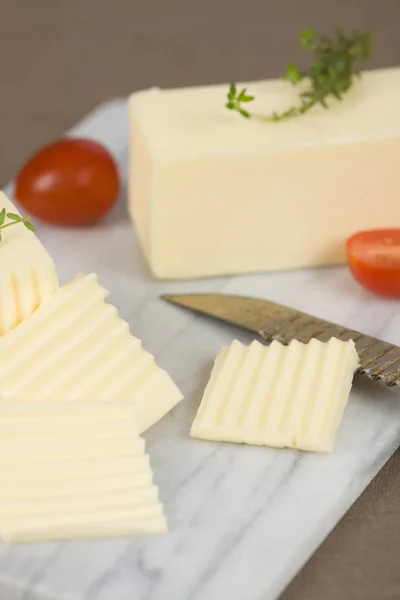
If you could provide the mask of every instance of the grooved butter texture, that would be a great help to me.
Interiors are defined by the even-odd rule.
[[[2,239],[0,243],[0,336],[31,316],[36,308],[48,299],[58,286],[57,277],[53,261],[36,236],[22,224],[16,224],[1,230]],[[3,192],[0,192],[0,210],[5,208],[7,212],[19,214],[16,208],[10,201]]]
[[[0,404],[0,536],[4,541],[27,542],[96,537],[124,536],[162,532],[166,530],[166,522],[156,488],[153,483],[149,460],[145,453],[144,441],[140,438],[133,405],[104,404],[100,405],[71,404],[55,405],[44,403],[25,405],[4,403]]]
[[[247,347],[235,340],[229,347],[222,348],[218,355],[191,431],[193,437],[211,440],[281,447],[290,447],[304,450],[325,452],[333,449],[335,436],[347,402],[352,383],[353,375],[358,365],[358,356],[353,341],[344,342],[334,338],[325,344],[313,338],[307,345],[294,340],[287,347],[275,341],[268,347],[255,341]]]
[[[129,209],[142,247],[153,274],[161,278],[187,278],[312,266],[345,262],[344,242],[355,230],[400,225],[400,170],[397,165],[400,152],[400,68],[365,72],[341,102],[331,99],[328,111],[319,106],[300,117],[281,123],[266,123],[245,119],[225,108],[227,85],[168,90],[154,89],[133,94],[130,100],[130,170]],[[250,110],[266,114],[283,110],[298,102],[299,87],[279,80],[245,84],[256,99]]]
[[[132,401],[135,407],[140,431],[144,431],[163,416],[182,399],[181,393],[166,372],[157,366],[152,355],[143,349],[140,341],[130,334],[128,324],[119,318],[116,307],[104,302],[107,292],[98,284],[96,275],[79,275],[68,284],[58,289],[47,302],[34,313],[31,318],[0,338],[0,398],[4,400],[31,401],[110,401],[115,402]]]

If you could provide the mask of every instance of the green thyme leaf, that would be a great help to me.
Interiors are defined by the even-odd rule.
[[[22,217],[19,215],[12,213],[7,213],[7,218],[14,221],[18,221],[22,220]]]
[[[23,221],[25,227],[29,230],[33,232],[35,231],[35,226],[29,221]]]
[[[313,50],[315,46],[315,39],[318,35],[316,31],[314,29],[308,28],[303,30],[300,33],[300,42],[302,47],[306,50]]]
[[[250,102],[254,100],[254,96],[248,95],[244,95],[241,100],[241,102]]]
[[[299,83],[303,79],[303,75],[299,69],[293,64],[288,62],[287,67],[286,74],[283,79],[293,84]]]
[[[236,94],[236,85],[235,83],[231,83],[229,87],[228,96],[227,94],[228,100],[232,100],[235,98]]]

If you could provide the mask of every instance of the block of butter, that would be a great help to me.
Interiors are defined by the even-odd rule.
[[[159,278],[189,278],[317,266],[344,262],[344,243],[349,235],[360,229],[400,225],[400,170],[398,164],[400,153],[400,68],[364,72],[342,101],[330,100],[328,110],[316,107],[304,115],[282,123],[267,123],[243,118],[225,108],[227,85],[168,90],[153,89],[133,94],[130,99],[130,150],[129,209],[141,245],[153,275]],[[280,80],[244,84],[256,99],[250,108],[255,112],[265,114],[283,110],[298,102],[298,88]]]
[[[38,308],[30,318],[0,338],[0,400],[33,401],[89,401],[132,402],[136,408],[140,432],[154,424],[182,399],[182,394],[167,373],[157,366],[152,355],[143,349],[140,340],[131,335],[128,324],[119,318],[117,309],[104,301],[107,291],[98,284],[96,275],[79,275],[68,284],[57,289],[46,303]]]
[[[0,484],[2,491],[0,498],[0,537],[7,542],[28,542],[97,537],[115,537],[159,533],[166,531],[166,521],[154,482],[144,442],[139,436],[133,404],[51,404],[39,402],[31,405],[0,403]]]
[[[336,434],[348,399],[354,373],[358,365],[358,355],[353,341],[341,341],[333,337],[327,344],[313,339],[306,345],[294,340],[287,347],[275,341],[268,347],[255,341],[247,347],[236,340],[228,347],[222,348],[218,355],[191,431],[193,437],[211,440],[281,447],[288,447],[311,451],[325,452],[333,449]]]
[[[26,229],[22,223],[1,229],[2,239],[0,243],[0,336],[29,317],[36,308],[50,297],[58,285],[56,272],[53,261],[34,233]],[[19,214],[16,208],[2,191],[0,194],[0,210],[5,209],[9,213]]]

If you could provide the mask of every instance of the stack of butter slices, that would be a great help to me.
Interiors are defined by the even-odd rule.
[[[1,486],[0,505],[0,535],[3,540],[11,542],[24,542],[95,537],[111,537],[164,532],[167,527],[156,488],[153,483],[149,460],[145,453],[144,441],[140,438],[133,404],[36,403],[27,405],[14,403],[0,403],[0,482]]]
[[[53,262],[35,235],[19,224],[6,229],[0,247],[0,259],[3,263],[0,288],[1,302],[0,373],[0,473],[2,492],[0,503],[0,536],[7,541],[28,541],[156,533],[166,530],[165,520],[152,479],[149,461],[140,434],[160,419],[182,399],[181,392],[166,372],[157,366],[152,355],[143,349],[140,341],[131,335],[128,324],[119,318],[116,308],[104,301],[108,292],[98,284],[96,275],[79,275],[66,285],[59,287]],[[2,193],[0,207],[16,214],[16,209]]]

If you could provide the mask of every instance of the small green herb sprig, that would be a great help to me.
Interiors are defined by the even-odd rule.
[[[21,223],[28,229],[31,231],[35,231],[35,226],[29,221],[30,217],[22,217],[14,213],[7,212],[4,207],[0,212],[0,242],[2,239],[2,230],[8,227]],[[8,222],[5,220],[8,219]]]
[[[274,112],[270,115],[262,115],[248,111],[248,104],[254,100],[254,96],[250,95],[245,87],[239,91],[235,83],[230,84],[227,96],[226,108],[235,111],[246,118],[251,118],[269,122],[279,122],[302,115],[316,105],[321,105],[325,108],[329,108],[327,100],[331,97],[341,100],[353,83],[355,77],[360,76],[358,64],[370,58],[372,53],[371,47],[372,33],[368,31],[354,31],[349,35],[338,29],[333,37],[319,34],[314,29],[307,29],[300,32],[301,47],[313,55],[313,62],[308,70],[303,71],[293,64],[288,62],[286,73],[283,79],[294,85],[306,80],[310,83],[309,89],[300,93],[298,105],[290,107],[282,113]]]

